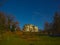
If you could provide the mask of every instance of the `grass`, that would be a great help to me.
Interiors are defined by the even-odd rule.
[[[44,36],[40,36],[38,41],[34,41],[34,45],[60,45],[60,37],[54,37]],[[38,37],[37,38],[38,40]]]
[[[21,38],[15,34],[4,34],[3,38],[4,37],[1,41],[0,39],[0,45],[60,45],[60,37],[55,37],[43,36],[35,36],[31,37],[27,36],[22,36],[26,38]]]
[[[29,45],[26,40],[20,38],[16,35],[15,34],[11,34],[7,33],[8,34],[4,34],[3,38],[4,37],[1,41],[0,39],[0,45],[25,45],[23,44]]]

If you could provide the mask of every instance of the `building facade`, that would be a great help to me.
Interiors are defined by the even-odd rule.
[[[23,28],[23,31],[26,32],[38,32],[38,27],[31,24],[25,24]]]

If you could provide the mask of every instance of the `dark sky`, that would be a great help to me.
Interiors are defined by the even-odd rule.
[[[10,14],[13,14],[16,18],[17,22],[18,20],[20,24],[20,27],[23,27],[24,24],[33,24],[37,26],[41,29],[45,28],[44,27],[44,24],[46,21],[51,22],[52,20],[52,18],[55,12],[58,11],[59,11],[60,0],[7,0],[7,2],[5,1],[0,0],[0,3],[3,3],[1,4],[3,5],[0,4],[1,6],[0,7],[0,11]]]

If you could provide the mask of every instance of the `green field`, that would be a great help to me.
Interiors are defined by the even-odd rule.
[[[16,34],[8,35],[10,34],[3,36],[3,38],[4,39],[0,40],[0,45],[60,45],[60,37],[55,37],[43,36],[30,36],[32,37],[26,36],[17,36]]]

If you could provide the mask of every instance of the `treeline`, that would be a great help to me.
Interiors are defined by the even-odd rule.
[[[20,23],[16,21],[14,16],[12,15],[6,14],[2,12],[0,12],[0,33],[2,33],[6,31],[10,31],[13,32],[17,30],[20,30],[19,24]]]
[[[51,23],[45,22],[45,26],[44,31],[47,32],[49,33],[47,34],[60,34],[60,13],[56,12],[53,18],[53,21]]]
[[[1,34],[7,31],[15,32],[16,31],[20,31],[20,29],[19,22],[14,19],[16,18],[12,15],[7,14],[2,12],[0,12],[0,32]],[[53,17],[53,21],[51,23],[45,22],[45,26],[43,32],[42,30],[38,32],[42,33],[55,34],[60,34],[60,13],[56,12],[54,16]]]

